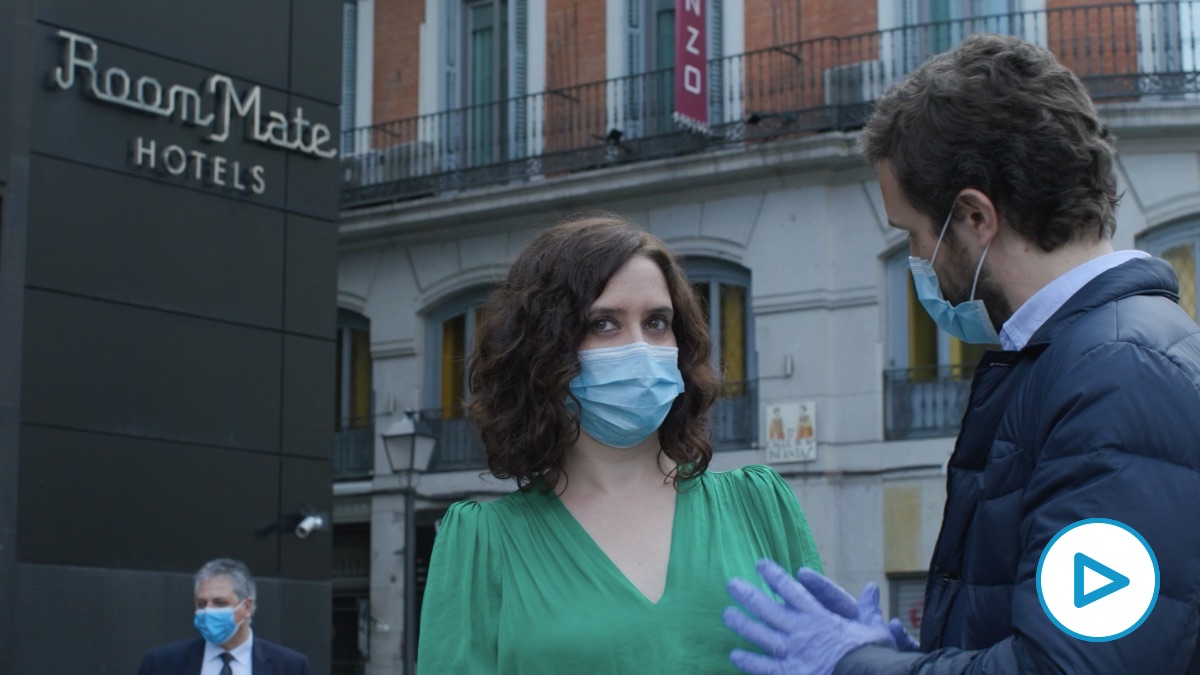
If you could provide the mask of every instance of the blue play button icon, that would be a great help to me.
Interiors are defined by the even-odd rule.
[[[1088,642],[1105,642],[1118,639],[1137,629],[1151,613],[1158,599],[1160,578],[1157,561],[1149,544],[1136,530],[1121,522],[1103,518],[1090,518],[1077,521],[1062,528],[1045,546],[1038,564],[1036,584],[1039,603],[1054,626],[1071,636]]]
[[[1080,552],[1076,552],[1074,558],[1074,603],[1077,609],[1084,607],[1130,585],[1130,579],[1090,557]],[[1087,592],[1088,583],[1089,571],[1104,578],[1106,583]]]

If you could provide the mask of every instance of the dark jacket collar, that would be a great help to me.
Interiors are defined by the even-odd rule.
[[[202,669],[202,664],[205,645],[205,640],[199,637],[192,640],[184,653],[184,659],[180,672],[190,674],[199,675]]]
[[[275,672],[271,664],[271,660],[269,652],[265,647],[262,640],[255,636],[252,647],[253,675],[270,675]]]
[[[1163,296],[1178,302],[1178,284],[1171,265],[1164,260],[1156,258],[1138,258],[1126,262],[1100,274],[1077,292],[1037,330],[1026,345],[1026,349],[1033,348],[1042,349],[1083,315],[1101,306],[1120,299],[1136,295],[1150,295]]]

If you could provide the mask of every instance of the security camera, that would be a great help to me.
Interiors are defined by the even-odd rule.
[[[323,529],[327,523],[325,519],[322,515],[316,514],[305,516],[297,525],[295,529],[295,533],[298,538],[305,538],[315,531]]]

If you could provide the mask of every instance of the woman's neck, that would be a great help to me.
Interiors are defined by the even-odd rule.
[[[644,490],[660,485],[670,484],[674,467],[670,460],[661,452],[657,433],[638,445],[627,449],[613,448],[600,443],[581,432],[579,440],[564,455],[564,468],[567,478],[564,488],[559,492],[569,491],[577,495],[603,496],[616,496]]]

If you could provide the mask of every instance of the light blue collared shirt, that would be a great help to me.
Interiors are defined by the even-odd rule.
[[[253,675],[252,660],[253,635],[251,631],[246,641],[228,652],[234,657],[230,664],[233,675]],[[220,655],[225,651],[222,647],[206,641],[202,664],[201,675],[219,675],[223,665]]]
[[[1039,290],[1014,312],[1012,316],[1005,322],[999,335],[1002,349],[1013,351],[1022,349],[1037,330],[1074,295],[1084,286],[1102,273],[1130,260],[1151,257],[1148,253],[1138,250],[1120,250],[1095,258],[1078,266],[1063,274]]]

